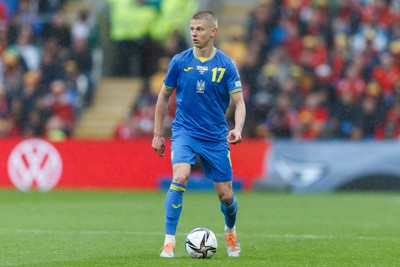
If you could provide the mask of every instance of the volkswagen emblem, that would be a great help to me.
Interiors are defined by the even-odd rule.
[[[54,146],[50,143],[41,139],[28,139],[19,143],[12,151],[8,160],[8,173],[11,180],[17,189],[24,191],[29,191],[33,188],[36,188],[40,191],[49,191],[57,185],[62,173],[62,160],[60,155]]]

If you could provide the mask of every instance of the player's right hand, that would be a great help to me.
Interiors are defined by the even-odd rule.
[[[159,156],[164,156],[165,148],[165,142],[164,137],[155,135],[153,138],[152,143],[152,147],[156,152]]]
[[[228,143],[231,144],[237,144],[241,142],[242,140],[241,133],[242,132],[236,129],[232,129],[234,130],[229,131],[227,139],[228,139]]]

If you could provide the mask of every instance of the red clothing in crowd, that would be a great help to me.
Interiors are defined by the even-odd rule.
[[[400,82],[400,70],[394,67],[387,69],[380,67],[375,68],[373,71],[372,75],[373,77],[379,84],[380,85],[384,95],[390,95],[393,93],[395,86],[398,82]]]
[[[340,79],[336,88],[338,96],[339,95],[346,91],[350,91],[353,95],[353,99],[358,99],[364,94],[366,86],[366,82],[361,78],[359,77],[353,80],[351,80],[346,78]]]

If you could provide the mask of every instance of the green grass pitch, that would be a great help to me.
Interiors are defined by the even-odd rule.
[[[238,193],[239,209],[237,225],[239,237],[242,247],[242,256],[238,258],[227,258],[223,233],[223,217],[219,210],[219,204],[215,193],[200,193],[188,190],[185,194],[182,216],[178,228],[176,257],[172,259],[159,258],[163,237],[163,205],[165,192],[56,191],[48,193],[24,193],[2,189],[0,193],[0,266],[250,266],[400,266],[400,195],[396,193],[346,193],[324,194],[296,194],[256,192],[250,193]],[[216,254],[212,259],[189,259],[184,249],[185,234],[197,227],[207,227],[216,233],[220,245]]]

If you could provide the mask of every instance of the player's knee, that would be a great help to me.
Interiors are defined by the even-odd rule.
[[[180,174],[175,174],[173,178],[173,182],[183,185],[185,185],[186,186],[189,176],[190,175]]]
[[[174,175],[172,181],[179,184],[187,186],[186,185],[189,179],[190,171],[190,165],[188,164],[175,164],[173,167],[173,171]]]
[[[220,193],[219,192],[219,197],[220,201],[226,204],[229,204],[231,201],[233,197],[233,195],[232,191],[228,190],[227,190],[225,191],[224,191]]]
[[[173,165],[173,182],[186,186],[188,181],[191,169],[191,167],[189,164],[179,163]]]

